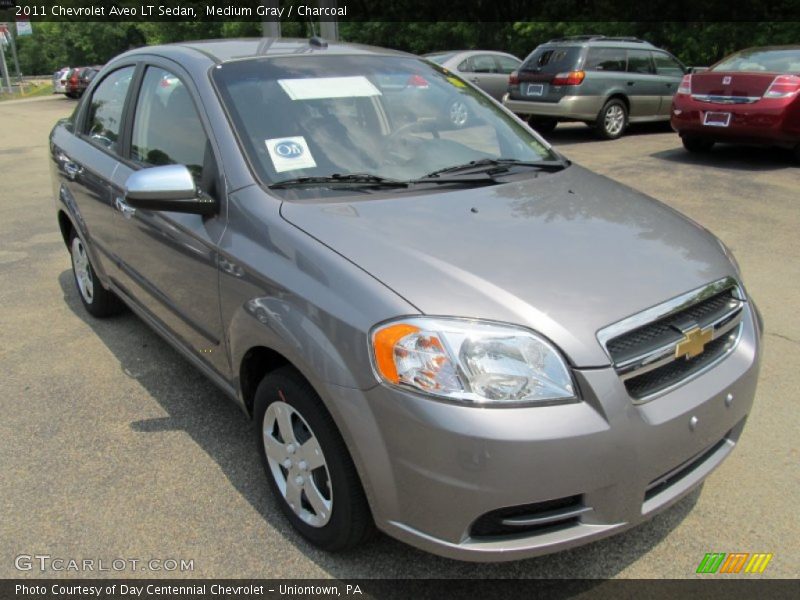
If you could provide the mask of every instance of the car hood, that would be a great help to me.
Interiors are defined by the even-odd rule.
[[[284,202],[280,210],[284,218],[373,275],[425,314],[494,320],[527,326],[547,336],[561,348],[576,367],[604,366],[610,363],[596,336],[598,330],[623,318],[735,272],[717,239],[703,228],[667,206],[636,191],[575,165],[563,171],[502,185],[419,195],[400,194],[365,200]]]

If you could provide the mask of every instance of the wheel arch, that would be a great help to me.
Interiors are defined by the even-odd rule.
[[[57,217],[59,227],[65,246],[69,246],[69,240],[72,232],[75,228],[69,216],[65,210],[59,210]]]

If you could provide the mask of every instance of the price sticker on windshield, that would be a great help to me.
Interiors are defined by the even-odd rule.
[[[316,167],[317,165],[303,136],[298,136],[294,137],[276,138],[265,140],[266,147],[274,166],[276,172],[282,172]]]

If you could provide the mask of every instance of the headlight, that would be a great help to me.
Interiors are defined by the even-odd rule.
[[[545,339],[525,329],[482,322],[456,319],[419,317],[404,319],[375,327],[371,336],[372,354],[377,372],[387,383],[414,388],[426,393],[454,400],[480,404],[515,404],[569,400],[577,399],[568,368],[557,350]]]

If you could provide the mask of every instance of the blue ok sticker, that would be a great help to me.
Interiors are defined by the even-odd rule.
[[[276,138],[265,140],[266,146],[276,172],[282,172],[300,169],[304,169],[316,167],[316,163],[303,136],[297,136],[286,138]]]

